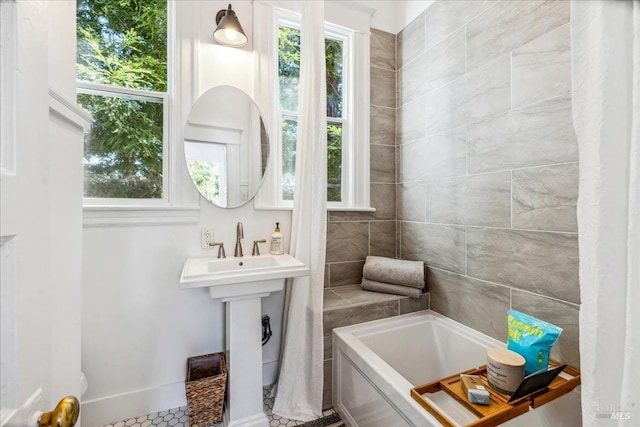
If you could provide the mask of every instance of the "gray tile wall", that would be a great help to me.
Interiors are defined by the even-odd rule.
[[[569,2],[536,0],[478,1],[437,1],[397,35],[397,203],[398,257],[425,261],[427,268],[427,285],[431,295],[431,308],[501,340],[506,340],[506,311],[512,307],[561,326],[565,330],[551,355],[579,367],[578,336],[579,289],[576,208],[578,177],[578,154],[571,113]],[[387,91],[373,99],[389,105]],[[391,174],[375,173],[386,180]]]
[[[367,255],[375,255],[393,257],[397,257],[396,238],[396,145],[396,35],[375,29],[371,29],[370,54],[371,61],[370,154],[371,205],[377,210],[373,213],[329,211],[327,229],[327,241],[325,287],[330,288],[361,283],[363,263]]]
[[[330,289],[325,289],[325,304],[323,316],[324,358],[324,368],[323,409],[332,408],[332,360],[333,350],[332,333],[334,328],[380,319],[392,317],[417,311],[429,309],[429,293],[422,294],[420,298],[416,298],[364,291],[358,285],[337,287]]]
[[[330,211],[328,215],[325,278],[324,347],[324,375],[323,408],[332,407],[332,328],[398,315],[428,308],[428,293],[418,299],[409,301],[406,297],[389,299],[388,294],[364,295],[369,301],[361,301],[350,294],[361,292],[359,286],[348,286],[361,283],[363,266],[367,254],[395,258],[397,254],[396,187],[396,92],[396,35],[372,28],[370,42],[371,78],[370,135],[370,156],[371,206],[377,209],[374,213]],[[377,301],[378,296],[386,301]]]

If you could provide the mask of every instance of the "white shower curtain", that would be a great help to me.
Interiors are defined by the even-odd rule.
[[[571,9],[573,117],[579,144],[580,172],[578,214],[581,298],[580,323],[580,344],[582,379],[582,411],[584,426],[640,425],[640,120],[640,1],[606,1],[572,1]]]
[[[288,309],[283,352],[273,413],[286,418],[307,421],[319,418],[322,414],[323,372],[323,331],[322,327],[323,293],[326,235],[327,164],[326,89],[324,34],[324,1],[303,1],[302,5],[301,22],[301,50],[298,134],[296,152],[296,181],[292,219],[291,254],[310,267],[310,276],[293,279],[293,284],[288,284],[288,297],[285,304]]]

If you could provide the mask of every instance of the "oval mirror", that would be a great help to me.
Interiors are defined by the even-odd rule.
[[[200,97],[192,108],[187,121],[184,136],[184,148],[188,169],[192,179],[202,196],[214,205],[225,208],[234,208],[244,205],[254,197],[260,187],[267,165],[269,153],[268,136],[258,108],[251,98],[240,89],[229,86],[218,86],[209,90]]]

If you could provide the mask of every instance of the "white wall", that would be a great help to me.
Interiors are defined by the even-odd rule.
[[[374,28],[395,34],[399,33],[404,27],[412,21],[432,4],[435,0],[416,0],[404,1],[382,0],[354,0],[353,3],[359,4],[375,10],[372,16],[371,24]]]
[[[48,35],[48,61],[49,65],[48,76],[50,87],[54,88],[58,93],[71,100],[75,100],[76,92],[76,81],[75,77],[76,57],[76,29],[75,25],[59,25],[62,23],[71,23],[75,22],[76,10],[75,1],[61,1],[48,4],[47,9]]]
[[[89,426],[184,405],[184,370],[186,357],[224,350],[224,308],[222,303],[211,300],[205,290],[180,290],[178,282],[182,265],[188,256],[204,253],[215,254],[216,250],[200,250],[200,228],[213,229],[216,240],[225,242],[228,254],[232,255],[235,242],[236,222],[243,221],[245,237],[243,244],[246,253],[250,253],[252,241],[270,236],[277,220],[286,236],[290,233],[290,211],[254,211],[252,203],[240,208],[227,210],[215,207],[202,200],[199,221],[191,224],[85,227],[83,239],[83,273],[82,364],[89,383],[89,388],[83,399],[83,423]],[[250,41],[242,50],[215,45],[212,36],[216,11],[227,7],[225,1],[191,2],[192,7],[200,7],[199,94],[216,85],[233,85],[253,96],[253,54],[251,50],[252,4],[244,1],[232,3]],[[263,313],[271,316],[274,336],[262,350],[265,364],[265,383],[272,382],[279,349],[282,302],[282,292],[263,299]]]

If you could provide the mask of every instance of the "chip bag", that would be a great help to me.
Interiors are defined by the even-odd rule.
[[[507,348],[518,353],[524,357],[526,361],[525,370],[525,375],[527,375],[548,367],[550,350],[557,340],[563,330],[556,326],[523,313],[513,310],[508,310],[508,339]]]

